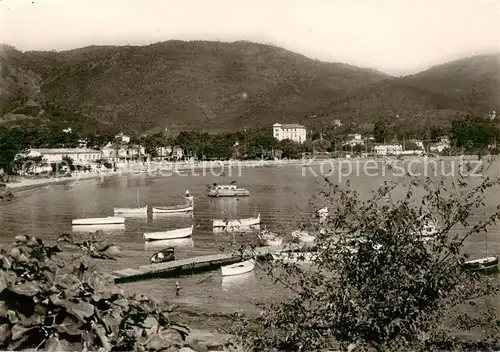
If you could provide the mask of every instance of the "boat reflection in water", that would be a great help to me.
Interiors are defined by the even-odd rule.
[[[251,271],[246,273],[237,275],[229,276],[223,276],[221,286],[224,291],[227,291],[233,288],[235,288],[248,285],[250,281],[252,281],[255,276],[255,271]]]
[[[178,238],[180,239],[159,240],[155,241],[151,241],[145,242],[145,250],[149,250],[158,249],[169,247],[194,247],[194,243],[192,239],[193,238]]]
[[[72,231],[74,232],[85,233],[93,233],[99,231],[101,231],[105,233],[118,232],[123,232],[125,229],[125,224],[98,224],[94,225],[73,225],[72,227]]]
[[[214,234],[218,234],[233,233],[233,232],[237,233],[241,233],[256,232],[260,231],[260,225],[253,225],[251,226],[233,226],[219,227],[215,227],[213,228],[213,232]]]

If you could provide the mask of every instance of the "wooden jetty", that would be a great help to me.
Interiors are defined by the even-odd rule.
[[[110,273],[114,279],[115,283],[123,283],[165,277],[170,277],[188,274],[192,274],[205,271],[215,270],[224,265],[228,265],[233,264],[251,257],[251,253],[249,252],[242,255],[237,253],[225,253],[188,258],[174,261],[140,266],[138,269],[127,268]],[[277,251],[276,248],[268,247],[259,247],[255,249],[253,254],[260,258],[264,258],[272,252]]]
[[[115,283],[122,283],[145,280],[156,278],[174,277],[177,276],[197,273],[205,271],[215,270],[219,268],[223,265],[230,265],[248,259],[253,255],[262,259],[268,257],[271,253],[275,253],[292,248],[287,245],[280,248],[266,246],[255,248],[253,252],[246,252],[242,255],[238,253],[223,253],[189,258],[156,264],[144,265],[136,269],[129,268],[116,271],[110,274],[114,279]]]

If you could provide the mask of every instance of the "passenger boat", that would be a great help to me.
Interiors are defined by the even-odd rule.
[[[308,233],[309,232],[298,230],[295,231],[291,233],[292,237],[302,243],[310,243],[314,242],[316,238]]]
[[[477,271],[486,273],[490,273],[498,271],[498,264],[499,260],[498,256],[493,256],[472,260],[466,261],[462,266],[464,270],[469,271]]]
[[[125,218],[123,217],[103,217],[101,218],[92,218],[76,219],[72,220],[72,225],[103,225],[120,224],[124,224],[125,222]]]
[[[210,197],[232,197],[249,196],[249,192],[247,189],[243,188],[238,188],[235,184],[232,184],[228,185],[215,185],[209,188],[207,195]]]
[[[159,251],[150,257],[150,263],[152,264],[156,264],[165,262],[174,261],[175,259],[175,250],[173,247],[169,247]]]
[[[247,227],[256,225],[260,225],[260,213],[256,216],[258,217],[250,218],[227,220],[221,220],[217,219],[213,220],[213,227],[230,227],[234,228],[243,227]]]
[[[247,273],[253,270],[255,265],[255,261],[252,259],[238,263],[221,267],[222,275],[223,276],[227,276],[238,275],[242,274]]]
[[[147,241],[161,240],[174,239],[190,237],[191,236],[193,231],[194,225],[191,226],[186,228],[177,229],[168,231],[148,232],[144,233],[144,240]]]

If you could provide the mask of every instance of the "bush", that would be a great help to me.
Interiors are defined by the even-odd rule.
[[[477,306],[478,297],[494,297],[500,290],[493,278],[462,270],[467,257],[463,251],[463,243],[471,234],[484,232],[500,215],[498,210],[476,225],[469,225],[471,215],[484,207],[485,195],[500,182],[487,179],[475,183],[459,175],[457,181],[449,182],[411,178],[395,183],[386,182],[366,200],[348,185],[345,189],[325,178],[325,187],[315,199],[315,205],[321,197],[321,206],[328,205],[330,215],[324,220],[307,220],[302,227],[316,234],[316,255],[312,261],[313,269],[280,261],[268,267],[268,274],[288,288],[289,297],[286,301],[266,306],[261,317],[254,321],[243,321],[237,332],[250,350],[313,351],[326,349],[396,351],[425,351],[438,346],[453,346],[461,342],[452,335],[455,328],[467,331],[477,326],[491,335],[484,337],[485,341],[498,335],[500,326],[493,308],[489,308],[479,320],[460,313],[453,317],[457,307],[464,305]],[[427,229],[433,223],[439,225],[431,235]],[[395,197],[398,191],[403,197]]]
[[[18,236],[10,249],[1,251],[0,292],[0,346],[3,350],[40,349],[51,351],[94,350],[116,351],[133,350],[154,350],[171,348],[177,350],[183,346],[183,340],[188,333],[187,327],[173,323],[169,318],[169,312],[161,310],[157,303],[143,296],[127,297],[108,279],[90,270],[86,256],[66,262],[58,255],[62,251],[59,246],[47,246],[39,239],[34,237]],[[95,241],[76,242],[66,236],[65,241],[73,244],[91,254],[102,252],[103,248]]]

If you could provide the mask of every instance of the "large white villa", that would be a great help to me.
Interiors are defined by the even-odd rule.
[[[285,139],[289,139],[297,142],[302,143],[306,140],[306,127],[298,124],[283,124],[275,123],[273,126],[273,136],[280,141]]]

